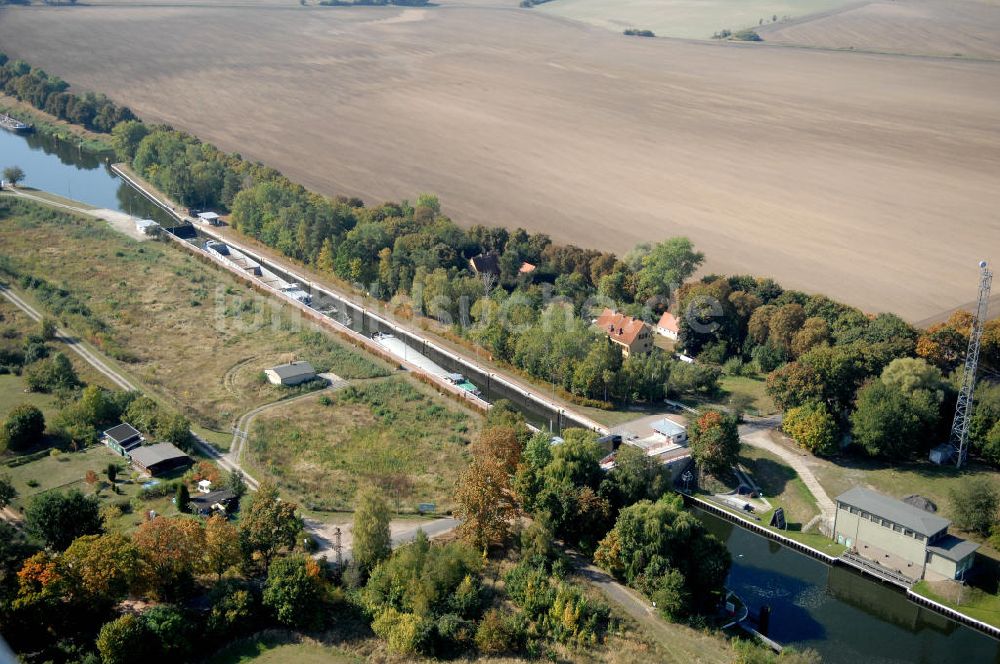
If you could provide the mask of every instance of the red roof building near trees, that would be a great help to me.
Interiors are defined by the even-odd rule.
[[[652,349],[652,335],[648,326],[642,321],[611,310],[606,308],[598,318],[596,324],[615,343],[622,346],[625,357],[634,353],[646,353]]]
[[[679,321],[676,316],[669,312],[664,312],[657,325],[657,332],[661,335],[675,340],[678,338],[679,330]]]

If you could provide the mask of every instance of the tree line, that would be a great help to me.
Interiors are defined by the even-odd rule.
[[[790,416],[787,430],[805,447],[821,453],[835,452],[846,439],[868,454],[897,458],[917,456],[945,436],[955,396],[953,373],[964,355],[971,319],[962,311],[945,323],[920,331],[890,312],[872,316],[824,296],[784,289],[770,278],[710,275],[689,282],[705,258],[685,237],[640,245],[623,256],[553,242],[546,234],[482,226],[462,229],[444,214],[436,196],[369,206],[357,199],[316,195],[269,168],[220,151],[183,132],[130,119],[113,126],[112,141],[119,156],[166,193],[185,204],[230,210],[233,227],[293,258],[356,285],[405,314],[432,316],[463,338],[484,348],[493,359],[510,365],[588,405],[609,406],[637,401],[655,404],[666,395],[713,394],[720,375],[768,375],[768,392]],[[672,302],[681,319],[679,348],[698,359],[698,364],[679,363],[662,351],[627,357],[587,321],[604,305],[653,322]],[[974,451],[994,464],[1000,462],[1000,427],[991,390],[984,384],[972,438]],[[1000,371],[1000,319],[986,324],[981,362],[988,370]],[[498,270],[476,275],[467,260],[482,253],[494,256]],[[891,375],[910,371],[924,375],[924,382],[894,380]],[[24,76],[50,81],[22,64],[15,69]],[[887,419],[904,423],[901,432],[878,426]],[[536,269],[522,272],[525,262]]]
[[[14,97],[58,118],[100,133],[109,133],[119,122],[136,119],[130,108],[117,105],[105,96],[88,92],[80,95],[68,91],[69,84],[58,77],[50,75],[40,68],[33,68],[22,60],[10,61],[5,54],[0,53],[0,90]]]

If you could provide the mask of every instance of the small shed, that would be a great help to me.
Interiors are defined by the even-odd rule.
[[[197,492],[204,494],[208,494],[212,492],[212,482],[207,479],[201,479],[197,484]]]
[[[144,439],[140,432],[131,425],[127,423],[122,423],[103,432],[102,437],[102,442],[117,453],[124,457],[128,457],[130,451],[141,446]]]
[[[196,496],[191,499],[191,505],[194,512],[202,516],[208,516],[214,513],[219,513],[226,516],[236,510],[239,506],[239,501],[236,495],[230,489],[223,489]]]
[[[941,465],[950,461],[955,450],[953,446],[949,443],[944,443],[931,449],[929,455],[929,460],[937,465]]]
[[[210,211],[206,211],[198,214],[197,217],[200,222],[208,225],[215,226],[221,225],[221,221],[220,217],[217,213]]]
[[[280,365],[265,370],[265,374],[269,382],[276,385],[296,385],[316,378],[316,372],[310,363],[305,361],[297,361]]]
[[[685,427],[667,418],[663,418],[652,423],[651,428],[656,433],[665,436],[669,442],[680,445],[685,445],[687,442],[687,435]]]
[[[129,453],[133,465],[152,476],[155,476],[190,467],[193,463],[193,459],[174,445],[170,443],[158,443],[153,445],[137,447]]]

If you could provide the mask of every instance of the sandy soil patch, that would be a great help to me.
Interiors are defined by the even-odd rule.
[[[104,220],[108,222],[112,228],[138,241],[145,241],[151,238],[138,230],[135,224],[138,218],[124,213],[108,209],[96,209],[86,212],[90,215]]]
[[[432,191],[441,195],[445,211],[461,223],[518,225],[578,244],[623,251],[640,242],[688,234],[708,256],[707,271],[768,273],[789,286],[826,293],[870,310],[893,310],[917,321],[968,301],[975,295],[978,259],[999,257],[1000,154],[1000,64],[729,44],[633,39],[529,10],[483,4],[428,8],[422,21],[395,23],[373,20],[399,15],[398,9],[296,10],[166,7],[7,8],[0,12],[0,41],[6,50],[86,88],[105,91],[150,120],[167,122],[253,159],[260,159],[320,192],[357,195],[374,202]]]

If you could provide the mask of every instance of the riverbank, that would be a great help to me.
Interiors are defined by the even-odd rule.
[[[6,94],[0,93],[0,113],[10,114],[33,125],[36,132],[78,145],[83,150],[94,154],[113,153],[110,136],[89,131],[37,109],[30,105]]]
[[[722,506],[690,494],[682,494],[687,505],[695,507],[788,548],[806,555],[831,567],[849,567],[858,574],[883,585],[887,584],[901,591],[907,600],[936,612],[950,619],[974,629],[987,636],[1000,640],[1000,628],[962,611],[962,607],[955,605],[950,606],[938,600],[926,585],[913,588],[901,588],[890,583],[883,577],[856,565],[852,565],[841,557],[832,555],[808,544],[789,537],[761,524],[752,522]],[[976,611],[976,615],[986,617],[982,611]]]

